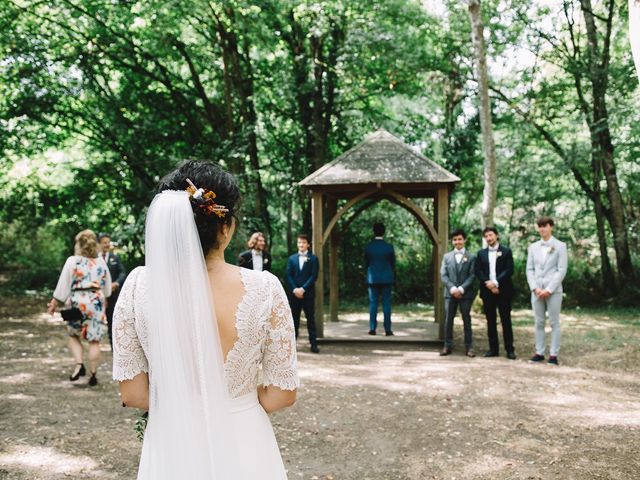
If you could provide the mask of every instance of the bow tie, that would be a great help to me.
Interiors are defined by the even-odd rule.
[[[541,246],[547,247],[550,246],[551,241],[550,243],[550,241],[544,242],[546,241],[542,241],[541,244]]]
[[[302,257],[307,257],[308,255],[306,252],[305,254],[299,253],[299,256]]]
[[[499,248],[500,247],[488,247],[488,251],[491,252],[497,252]]]

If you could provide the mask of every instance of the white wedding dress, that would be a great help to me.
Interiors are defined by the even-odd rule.
[[[258,402],[257,385],[271,385],[287,390],[297,389],[299,382],[297,370],[294,327],[286,295],[278,279],[270,273],[239,269],[245,291],[236,313],[237,340],[224,362],[223,369],[229,401],[230,423],[233,438],[225,438],[223,446],[234,459],[229,461],[231,467],[223,473],[219,469],[212,475],[207,465],[193,466],[201,460],[202,454],[191,460],[176,459],[168,460],[167,456],[176,455],[182,444],[192,439],[174,439],[176,448],[168,448],[164,432],[154,423],[154,392],[151,393],[149,422],[145,434],[137,479],[154,480],[215,478],[226,480],[278,480],[287,478],[282,460],[269,418]],[[158,365],[149,344],[149,329],[154,320],[149,314],[148,274],[145,267],[139,267],[131,272],[122,289],[114,312],[113,329],[114,350],[113,361],[113,379],[119,381],[131,379],[142,372],[147,372],[153,380],[153,365]],[[189,413],[179,409],[168,416],[178,417]],[[163,403],[162,395],[155,395],[157,403]],[[156,468],[158,463],[163,464],[162,468]]]

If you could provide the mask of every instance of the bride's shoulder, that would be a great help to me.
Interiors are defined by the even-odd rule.
[[[131,271],[127,276],[124,284],[122,289],[133,290],[144,286],[146,281],[146,276],[145,274],[146,270],[146,266],[138,266]]]
[[[279,293],[283,288],[281,280],[277,276],[272,273],[267,271],[262,271],[264,272],[259,272],[264,280],[265,283],[271,291],[275,294]]]

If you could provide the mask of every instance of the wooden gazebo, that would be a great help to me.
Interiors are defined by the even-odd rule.
[[[302,180],[299,185],[311,191],[312,197],[313,251],[319,258],[320,272],[316,286],[316,321],[319,338],[324,338],[324,251],[329,241],[330,316],[332,321],[337,321],[338,303],[338,250],[339,238],[336,231],[337,223],[345,213],[362,201],[351,218],[380,200],[387,199],[404,208],[414,215],[426,231],[433,244],[434,280],[434,300],[435,318],[439,325],[439,337],[444,338],[444,307],[439,267],[448,244],[448,222],[450,193],[459,178],[419,153],[385,130],[381,129],[366,137],[362,142]],[[433,219],[410,198],[433,198]],[[338,200],[347,200],[338,211]]]

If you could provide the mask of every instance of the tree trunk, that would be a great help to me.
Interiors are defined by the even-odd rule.
[[[223,22],[218,21],[217,28],[223,54],[223,59],[225,75],[225,85],[229,84],[233,86],[232,90],[225,90],[227,109],[227,123],[234,127],[232,132],[234,143],[240,147],[244,144],[249,161],[249,166],[242,165],[242,170],[246,175],[246,182],[253,200],[253,215],[261,220],[262,225],[260,229],[266,232],[268,237],[271,237],[271,228],[267,205],[267,198],[260,174],[259,154],[257,144],[257,116],[253,100],[254,86],[253,71],[249,54],[250,48],[247,35],[243,36],[242,53],[238,44],[238,37],[235,32],[227,28]],[[235,92],[237,100],[239,118],[237,122],[233,122],[228,116],[232,111],[233,100],[231,95],[231,91]],[[225,12],[233,25],[237,24],[234,11],[230,8],[226,8]]]
[[[614,0],[609,0],[609,8],[607,20],[607,27],[603,40],[602,52],[598,45],[598,33],[592,8],[591,0],[581,0],[581,5],[587,32],[587,43],[589,71],[592,90],[592,120],[589,124],[592,146],[592,154],[602,167],[607,187],[606,192],[609,204],[609,213],[608,218],[614,241],[618,270],[622,284],[627,284],[633,281],[634,273],[629,247],[623,202],[614,161],[614,148],[611,137],[606,102],[606,98],[608,83],[608,71],[610,55],[609,49],[610,45],[611,26],[614,13]]]
[[[495,153],[495,147],[492,128],[491,107],[489,93],[489,86],[488,72],[484,42],[480,0],[468,0],[468,6],[472,27],[472,38],[474,49],[475,62],[479,93],[479,111],[483,145],[484,161],[484,184],[482,206],[482,227],[493,226],[497,192],[497,165]]]
[[[601,263],[602,289],[603,287],[604,296],[608,298],[614,296],[615,284],[615,278],[607,250],[607,243],[604,218],[606,218],[603,207],[601,197],[598,192],[593,201],[596,220],[598,242],[599,246]]]

